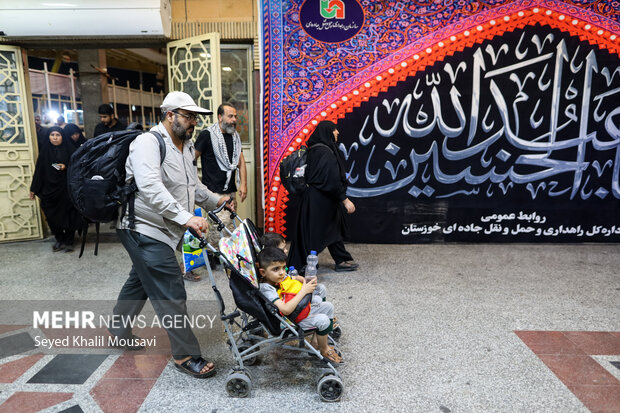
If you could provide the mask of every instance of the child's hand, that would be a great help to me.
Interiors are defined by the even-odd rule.
[[[317,286],[317,279],[315,278],[309,282],[305,282],[305,278],[303,284],[301,291],[303,294],[301,295],[305,295],[314,291]]]
[[[306,280],[305,279],[303,276],[297,275],[292,278],[302,283]]]

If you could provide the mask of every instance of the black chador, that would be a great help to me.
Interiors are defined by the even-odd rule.
[[[318,253],[327,247],[337,245],[342,248],[329,248],[336,263],[352,260],[351,256],[344,248],[343,237],[347,232],[345,218],[346,210],[342,202],[346,199],[346,176],[344,163],[337,149],[334,137],[335,123],[328,121],[321,121],[307,142],[309,148],[307,157],[306,180],[308,187],[299,197],[299,203],[295,230],[293,234],[288,264],[301,269],[305,264],[307,255],[314,249]]]
[[[30,190],[41,199],[41,206],[51,230],[56,238],[57,244],[68,246],[73,244],[74,233],[79,224],[79,216],[72,204],[69,197],[67,183],[67,169],[58,169],[60,164],[68,166],[70,162],[70,158],[75,148],[69,141],[71,138],[67,138],[60,127],[50,127],[47,132],[47,137],[43,140],[39,156],[36,163],[35,170]],[[50,141],[50,134],[55,131],[60,133],[64,137],[59,145],[53,145]]]

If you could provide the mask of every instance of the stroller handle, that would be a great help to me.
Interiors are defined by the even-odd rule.
[[[199,244],[200,248],[204,248],[206,247],[213,252],[217,251],[214,247],[210,245],[205,237],[203,237],[199,236],[196,230],[190,227],[188,229],[191,234],[197,239],[199,240]]]
[[[234,212],[231,208],[226,205],[231,204],[232,204],[233,198],[234,197],[228,197],[230,198],[215,209],[209,212],[217,213],[216,214],[220,212],[224,208],[230,212]]]

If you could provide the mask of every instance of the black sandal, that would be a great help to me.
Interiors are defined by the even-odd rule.
[[[175,362],[174,361],[175,366],[178,370],[195,378],[201,379],[213,376],[216,372],[215,366],[210,370],[204,373],[200,373],[202,370],[208,363],[206,360],[201,357],[196,358],[191,358],[180,364]]]
[[[335,271],[337,272],[352,271],[356,271],[359,267],[357,263],[350,261],[346,261],[335,265]]]

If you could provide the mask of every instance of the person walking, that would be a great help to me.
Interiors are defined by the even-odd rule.
[[[237,114],[236,109],[231,103],[223,103],[218,107],[217,112],[218,121],[202,131],[196,141],[196,158],[200,157],[202,166],[202,182],[212,191],[222,196],[234,198],[233,205],[236,205],[236,193],[242,203],[247,197],[247,171],[239,134],[236,129],[237,123]],[[229,230],[234,229],[234,222],[231,221],[229,212],[223,211],[217,214]],[[215,226],[211,226],[207,238],[212,245],[217,245],[220,237]],[[218,265],[216,261],[210,254],[209,258],[212,266]],[[237,169],[239,173],[239,188],[237,184]]]
[[[73,251],[73,246],[75,231],[79,226],[80,218],[69,197],[67,182],[67,171],[71,156],[75,149],[60,127],[52,126],[47,131],[47,137],[42,142],[39,155],[37,160],[30,190],[30,199],[34,200],[36,195],[41,199],[41,206],[51,231],[57,241],[52,248],[55,253],[62,250],[69,252]]]
[[[98,111],[100,122],[96,125],[93,133],[93,137],[95,137],[108,132],[125,130],[127,126],[119,120],[114,116],[114,110],[110,104],[103,104],[99,106]]]
[[[80,147],[86,140],[82,132],[81,128],[77,125],[72,123],[68,123],[64,128],[65,135],[70,138],[70,142],[76,149]]]
[[[330,121],[322,121],[317,126],[315,130],[308,140],[307,166],[305,171],[307,188],[300,196],[296,220],[296,230],[292,238],[288,260],[288,265],[301,269],[306,265],[306,258],[313,249],[319,254],[326,246],[335,261],[335,271],[355,271],[358,267],[344,245],[343,236],[346,232],[345,214],[355,213],[355,206],[346,196],[347,183],[344,162],[338,152],[336,145],[339,134],[335,124]]]
[[[153,133],[147,132],[140,135],[131,143],[126,163],[126,180],[134,180],[139,190],[135,194],[135,228],[131,229],[127,214],[117,222],[117,232],[122,243],[129,254],[133,265],[128,278],[121,290],[113,311],[115,320],[133,319],[140,313],[147,299],[150,299],[159,319],[187,320],[186,291],[175,253],[181,243],[185,230],[190,227],[200,235],[208,228],[206,220],[192,214],[195,202],[207,209],[212,209],[226,200],[209,191],[198,179],[192,138],[198,113],[205,114],[213,113],[196,105],[193,99],[185,92],[170,92],[165,98],[161,106],[163,120],[150,131],[159,133],[163,137],[166,148],[164,160],[161,164],[159,141]],[[202,358],[199,344],[189,325],[185,322],[164,326],[170,340],[172,354],[176,369],[197,378],[209,377],[215,373],[215,365]],[[117,328],[110,328],[110,333],[119,339],[130,340],[135,339],[131,330],[131,323],[125,323]]]

